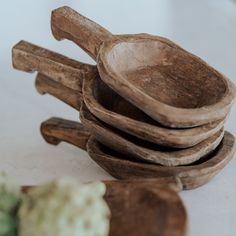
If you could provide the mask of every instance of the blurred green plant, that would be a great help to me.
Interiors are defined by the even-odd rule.
[[[0,176],[0,236],[16,236],[17,234],[17,210],[19,206],[21,199],[21,193],[20,186],[18,185],[4,173],[1,173]]]

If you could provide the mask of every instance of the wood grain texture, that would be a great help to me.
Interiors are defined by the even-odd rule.
[[[62,55],[46,49],[24,41],[21,41],[13,47],[12,52],[12,60],[14,68],[20,70],[28,72],[34,72],[36,71],[45,75],[51,78],[65,86],[69,88],[77,91],[82,92],[82,82],[85,77],[89,77],[94,75],[97,70],[95,66],[85,64],[69,58]]]
[[[140,110],[132,105],[110,89],[107,85],[103,83],[96,72],[89,78],[85,78],[83,84],[83,95],[77,91],[69,88],[51,78],[39,73],[36,78],[36,89],[42,94],[47,93],[57,98],[76,109],[79,110],[83,100],[86,104],[91,112],[100,119],[109,124],[115,127],[131,134],[145,140],[162,145],[171,147],[184,148],[193,146],[208,138],[219,131],[223,127],[225,120],[218,121],[198,127],[185,129],[170,129],[163,126],[149,117]]]
[[[184,190],[188,190],[196,188],[201,186],[207,183],[226,166],[233,157],[235,153],[236,146],[235,143],[235,139],[233,135],[226,131],[223,139],[221,143],[214,152],[213,152],[206,158],[187,166],[172,167],[168,167],[160,166],[152,164],[147,164],[139,162],[132,161],[126,159],[127,157],[108,148],[101,144],[93,138],[90,138],[87,145],[87,150],[91,158],[101,166],[105,170],[114,177],[120,179],[127,179],[150,178],[176,177],[181,181]]]
[[[79,14],[74,10],[69,7],[65,6],[57,9],[52,12],[51,21],[51,26],[52,32],[54,36],[57,40],[61,40],[66,38],[73,41],[86,51],[93,59],[96,59],[98,52],[103,41],[107,40],[112,36],[110,32],[105,29],[94,22]]]
[[[90,70],[89,77],[85,76],[86,72],[90,66],[79,62],[80,67],[76,69],[78,74],[85,72],[83,77],[87,77],[84,81],[84,99],[90,110],[101,119],[107,123],[122,129],[140,138],[163,145],[183,148],[195,145],[200,142],[209,137],[221,129],[224,123],[223,120],[215,122],[191,129],[169,129],[162,126],[150,118],[141,111],[132,105],[115,93],[99,79],[97,69],[91,66]],[[82,93],[63,85],[70,83],[70,78],[66,72],[67,68],[61,69],[62,78],[66,78],[63,82],[57,80],[57,75],[55,71],[50,71],[50,77],[43,75],[48,73],[48,66],[46,69],[42,66],[37,68],[43,73],[38,75],[36,81],[36,88],[41,93],[48,93],[58,98],[78,110],[79,110],[82,99]],[[40,56],[40,62],[42,65],[48,63],[49,58],[51,63],[56,64],[60,60],[60,56],[54,52],[48,51],[37,46],[33,50],[47,52],[47,53]],[[34,68],[33,64],[26,61],[28,60],[19,63],[19,59],[14,59],[14,63],[29,68]],[[16,48],[33,47],[31,44],[25,43],[20,43]],[[112,102],[114,104],[112,108],[115,112],[110,111],[104,108],[111,106]],[[39,57],[34,52],[30,53],[36,58]],[[82,79],[78,77],[80,83]],[[100,105],[105,103],[105,107]],[[51,54],[54,55],[49,57]]]
[[[187,220],[187,214],[184,206],[180,198],[176,192],[168,188],[164,188],[155,184],[154,182],[149,183],[146,180],[137,182],[115,181],[105,181],[107,188],[105,196],[105,199],[111,211],[110,231],[108,236],[121,236],[125,235],[134,236],[186,236]],[[23,192],[28,192],[32,188],[23,188]]]
[[[80,115],[81,120],[85,127],[90,131],[93,136],[103,144],[127,156],[131,160],[140,160],[138,161],[160,164],[164,166],[170,166],[187,165],[192,163],[202,158],[203,158],[211,152],[218,146],[222,139],[224,134],[223,129],[214,135],[198,144],[192,147],[185,149],[177,149],[168,147],[166,148],[162,146],[141,140],[133,136],[131,136],[114,128],[109,126],[95,118],[88,110],[84,104],[83,104],[81,108]]]
[[[223,118],[229,112],[235,97],[235,87],[232,82],[204,62],[199,58],[183,50],[173,48],[153,36],[146,40],[138,35],[118,39],[112,42],[104,42],[104,43],[97,60],[98,68],[102,80],[123,97],[142,110],[154,119],[166,126],[183,128],[197,126]]]
[[[61,141],[67,142],[76,146],[84,150],[86,150],[86,146],[90,133],[87,129],[85,129],[83,125],[77,122],[72,121],[54,117],[49,119],[41,124],[41,129],[40,127],[41,133],[42,135],[47,142],[54,145],[58,145]]]
[[[71,89],[56,81],[42,74],[38,74],[36,80],[36,88],[41,94],[48,93],[80,111],[80,108],[83,98],[90,111],[96,116],[105,122],[122,130],[140,138],[149,141],[162,145],[181,148],[191,147],[197,144],[211,136],[217,132],[223,127],[225,120],[218,121],[198,127],[186,129],[171,129],[164,127],[157,122],[153,120],[140,110],[125,100],[117,94],[99,79],[98,74],[95,72],[92,77],[84,79],[83,96],[80,92]]]
[[[82,93],[76,90],[67,87],[60,83],[55,81],[55,80],[48,77],[42,74],[38,73],[36,77],[35,84],[35,86],[38,92],[43,95],[45,94],[49,94],[55,97],[65,103],[69,105],[77,110],[80,110],[80,108],[83,102],[83,97]]]
[[[232,82],[199,58],[184,50],[169,40],[155,36],[145,34],[112,36],[107,30],[76,12],[68,7],[64,7],[58,9],[53,12],[51,22],[53,31],[57,39],[67,38],[75,42],[96,59],[99,72],[103,81],[119,94],[133,104],[138,107],[154,119],[166,126],[183,128],[184,127],[194,127],[224,118],[228,114],[234,99],[236,90]]]
[[[90,112],[101,120],[108,124],[125,132],[147,141],[153,142],[161,145],[179,148],[185,148],[194,146],[218,132],[223,126],[225,122],[225,119],[200,126],[192,128],[182,129],[175,129],[162,126],[161,124],[152,119],[139,109],[121,97],[111,89],[98,77],[85,78],[83,85],[83,97],[86,105]]]
[[[52,144],[57,144],[61,141],[67,142],[83,149],[87,149],[88,153],[92,159],[112,176],[118,179],[128,179],[135,182],[139,182],[139,179],[147,178],[148,179],[155,179],[161,185],[177,183],[178,189],[184,189],[184,190],[197,188],[207,183],[228,164],[228,162],[232,159],[236,149],[235,139],[233,135],[226,131],[223,139],[220,145],[212,153],[198,161],[186,166],[182,166],[168,167],[129,160],[126,156],[108,148],[89,135],[91,134],[82,126],[76,122],[73,122],[54,118],[43,123],[41,131],[43,136],[46,140],[48,142]],[[89,138],[89,140],[86,147],[86,143]]]

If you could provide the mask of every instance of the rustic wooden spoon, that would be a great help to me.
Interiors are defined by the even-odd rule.
[[[174,176],[180,180],[183,186],[183,190],[188,190],[196,188],[201,186],[207,183],[224,168],[233,157],[235,153],[236,146],[235,143],[235,139],[233,135],[226,131],[223,139],[221,144],[217,148],[217,149],[213,152],[207,157],[187,166],[173,167],[168,167],[160,166],[152,164],[148,164],[127,160],[125,156],[112,150],[101,144],[93,138],[90,138],[87,145],[87,150],[91,158],[112,176],[119,179],[153,178],[165,177]]]
[[[179,165],[188,164],[199,159],[215,149],[221,140],[223,136],[223,132],[219,131],[218,133],[197,145],[191,148],[182,150],[170,149],[158,146],[154,144],[142,142],[142,141],[136,138],[126,134],[122,132],[123,137],[113,129],[110,127],[104,128],[104,124],[100,122],[94,117],[90,114],[88,110],[84,107],[81,112],[82,116],[81,117],[84,122],[88,125],[92,132],[98,139],[103,141],[105,144],[109,145],[118,151],[122,150],[124,153],[128,153],[134,158],[142,159],[143,160],[158,163],[165,165]],[[39,90],[44,92],[46,91],[52,94],[59,94],[64,92],[64,89],[60,88],[56,88],[53,84],[48,83],[48,79],[38,75],[36,82],[37,86]],[[50,90],[50,85],[52,87]]]
[[[144,180],[140,181],[104,181],[107,187],[105,197],[104,197],[111,211],[110,231],[108,236],[122,236],[126,235],[133,236],[150,236],[154,235],[167,236],[185,236],[187,231],[187,214],[184,205],[176,191],[164,186],[156,181],[151,181]],[[22,188],[25,193],[29,192],[31,188],[27,187]]]
[[[81,120],[84,125],[91,133],[95,138],[105,145],[123,154],[128,156],[131,160],[137,160],[145,162],[149,162],[163,165],[164,166],[172,166],[187,165],[192,163],[204,157],[211,152],[218,146],[222,139],[224,135],[223,129],[221,130],[211,137],[192,147],[185,149],[179,149],[167,147],[160,146],[152,143],[146,142],[135,137],[127,134],[109,126],[95,118],[88,110],[84,104],[83,104],[81,108],[80,115]]]
[[[183,129],[171,129],[164,127],[159,123],[152,119],[143,112],[117,94],[102,81],[99,76],[95,66],[84,64],[73,60],[56,53],[21,40],[13,49],[13,64],[16,69],[30,72],[35,70],[42,73],[37,76],[36,83],[36,87],[40,93],[48,93],[67,103],[79,111],[82,99],[82,82],[83,84],[83,95],[85,103],[91,112],[100,119],[107,123],[132,135],[148,141],[166,146],[184,148],[193,146],[208,138],[217,132],[223,127],[225,120],[216,121],[208,124],[193,128]]]
[[[107,84],[120,95],[142,110],[154,119],[166,126],[175,127],[190,127],[197,126],[224,118],[229,111],[235,96],[235,86],[225,77],[199,58],[191,54],[170,41],[161,37],[146,34],[115,36],[102,27],[68,7],[63,7],[53,11],[51,21],[52,30],[55,37],[58,40],[66,38],[75,42],[97,61],[97,66],[102,79]]]
[[[126,159],[129,157],[114,151],[95,140],[89,133],[85,133],[83,129],[79,129],[82,127],[79,123],[57,118],[53,118],[42,123],[41,128],[41,132],[46,141],[51,144],[56,145],[63,141],[70,143],[84,149],[87,147],[87,151],[92,159],[112,176],[119,179],[158,178],[162,179],[173,177],[177,179],[182,183],[183,189],[193,189],[202,186],[208,182],[219,172],[224,168],[233,157],[236,149],[235,139],[233,135],[226,131],[223,139],[220,145],[211,153],[207,157],[203,158],[198,161],[187,166],[171,167],[167,167],[154,164],[149,164],[141,162],[133,161]],[[86,147],[86,140],[89,140]]]

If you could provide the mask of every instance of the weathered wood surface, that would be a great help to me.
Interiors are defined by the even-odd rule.
[[[218,121],[198,127],[186,129],[171,129],[163,126],[159,123],[152,119],[143,112],[121,97],[106,85],[99,77],[96,67],[69,59],[59,54],[21,40],[13,49],[13,63],[15,68],[26,71],[39,71],[36,80],[36,88],[41,94],[48,93],[54,96],[78,110],[83,100],[81,87],[83,82],[83,90],[84,100],[90,111],[97,117],[105,122],[133,135],[148,141],[167,146],[182,148],[193,146],[199,143],[219,131],[223,126],[225,120]]]
[[[192,128],[180,129],[175,129],[162,126],[161,124],[152,119],[139,109],[124,99],[107,86],[99,77],[91,77],[85,79],[83,85],[83,95],[84,101],[90,112],[104,122],[125,132],[145,140],[162,145],[167,146],[181,148],[185,148],[193,146],[208,138],[218,132],[223,126],[225,122],[225,119],[200,126]]]
[[[65,103],[69,105],[77,110],[80,110],[80,108],[83,102],[83,97],[82,93],[76,90],[69,88],[58,82],[42,74],[38,73],[36,77],[35,84],[35,86],[38,92],[43,95],[45,94],[49,94],[55,97]]]
[[[216,120],[223,119],[229,112],[235,96],[235,86],[228,79],[199,58],[184,50],[169,40],[156,36],[144,34],[133,35],[115,36],[99,25],[76,12],[72,9],[68,7],[63,7],[53,11],[51,23],[54,36],[58,39],[66,38],[75,42],[97,61],[98,70],[103,81],[123,97],[142,110],[154,119],[167,126],[174,127],[190,127],[202,125]]]
[[[104,125],[96,119],[90,115],[95,122],[89,122],[89,119],[85,119],[85,123],[89,123],[90,128],[93,134],[95,134],[98,139],[103,141],[103,142],[116,150],[120,151],[121,149],[125,153],[140,159],[147,160],[161,164],[166,165],[179,165],[188,164],[199,159],[204,156],[215,148],[220,142],[223,134],[218,133],[199,144],[191,148],[182,150],[173,150],[171,151],[164,148],[160,147],[156,150],[149,147],[148,148],[142,145],[138,146],[138,143],[132,143],[133,140],[131,138],[131,142],[118,134],[118,135],[109,128],[109,126],[107,130],[104,129]],[[67,94],[59,90],[58,95]],[[45,84],[46,89],[51,87]],[[52,88],[56,89],[54,85]],[[83,110],[82,112],[82,119],[83,117]],[[151,144],[155,147],[157,145]],[[128,136],[125,133],[124,136]],[[136,139],[134,137],[134,142]],[[43,84],[43,80],[41,83]],[[68,94],[71,95],[71,93]]]
[[[163,126],[153,120],[144,113],[135,107],[115,93],[108,87],[96,76],[84,79],[84,84],[83,95],[79,92],[68,88],[60,83],[42,74],[38,74],[36,80],[36,89],[42,94],[47,93],[57,98],[78,110],[80,109],[83,99],[91,112],[100,119],[109,124],[115,127],[139,138],[155,143],[166,146],[181,148],[191,147],[210,137],[219,131],[223,126],[225,122],[225,119],[201,126],[187,129],[171,129]],[[92,80],[96,84],[90,84]]]
[[[166,166],[172,166],[185,165],[190,164],[204,157],[214,150],[220,143],[224,135],[223,129],[219,131],[214,135],[198,144],[192,147],[185,149],[179,149],[167,147],[166,148],[162,146],[141,140],[133,136],[127,134],[107,125],[99,120],[91,114],[84,104],[83,104],[81,108],[80,115],[81,120],[84,125],[91,133],[95,138],[105,145],[116,151],[120,152],[126,156],[131,160],[154,163],[159,164]]]
[[[54,117],[49,119],[41,124],[41,133],[44,138],[47,142],[51,144],[56,145],[63,141],[74,145],[84,150],[86,150],[86,145],[88,140],[90,136],[90,132],[86,129],[85,129],[83,125],[77,122],[63,119]]]
[[[51,126],[51,120],[44,122],[45,127],[50,126],[46,129],[42,129],[43,135],[49,143],[57,144],[61,141],[65,141],[81,148],[86,149],[85,140],[89,139],[87,146],[87,151],[92,159],[112,176],[119,179],[130,179],[134,181],[145,178],[156,178],[156,182],[160,177],[160,181],[173,181],[169,179],[173,178],[182,184],[183,189],[191,189],[199,187],[205,184],[209,181],[219,172],[224,168],[233,157],[236,148],[235,139],[233,135],[226,131],[223,139],[220,145],[214,151],[204,158],[187,166],[181,166],[167,167],[154,164],[149,164],[130,160],[124,155],[114,151],[101,144],[92,137],[86,131],[85,134],[83,126],[77,125],[73,122],[64,120],[63,123],[58,117],[59,122],[55,122],[55,117],[53,123],[58,124],[55,126]],[[68,130],[73,135],[67,135]],[[50,128],[50,132],[44,132]],[[58,135],[58,130],[60,130],[60,135]],[[66,131],[62,130],[66,127]],[[64,121],[66,125],[63,124]]]
[[[148,164],[127,160],[125,156],[110,149],[101,144],[93,138],[90,138],[87,145],[87,150],[91,158],[101,166],[105,170],[114,177],[120,179],[127,179],[150,178],[157,178],[170,177],[170,176],[178,178],[182,184],[184,190],[194,189],[203,185],[207,183],[225,167],[233,157],[235,153],[236,146],[235,139],[233,135],[226,131],[222,142],[214,152],[213,152],[206,158],[187,166],[172,167],[168,167],[160,166],[153,164]]]
[[[77,91],[81,93],[82,91],[82,83],[84,78],[87,77],[93,76],[97,70],[95,66],[90,65],[83,63],[77,61],[69,58],[62,55],[41,47],[35,45],[25,41],[21,41],[13,47],[12,52],[12,57],[13,67],[16,69],[28,72],[34,72],[36,71],[45,75],[51,78],[65,86],[69,88]]]

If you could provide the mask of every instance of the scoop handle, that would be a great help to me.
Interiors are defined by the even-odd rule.
[[[86,150],[86,148],[87,142],[90,136],[90,132],[84,128],[84,126],[80,123],[73,121],[53,117],[46,121],[41,124],[41,133],[45,140],[47,142],[54,145],[58,145],[61,142],[66,142],[70,144],[74,145],[84,150]]]
[[[45,94],[49,94],[55,97],[65,103],[69,105],[79,111],[83,101],[83,97],[81,92],[71,89],[52,79],[42,74],[38,73],[36,77],[35,86],[38,92],[43,95]]]
[[[91,56],[95,61],[99,51],[100,47],[104,41],[107,41],[113,37],[111,33],[96,23],[80,14],[74,10],[69,7],[65,6],[52,11],[51,24],[52,32],[54,36],[57,40],[66,39],[70,40],[74,42],[78,45]]]
[[[36,71],[45,75],[51,78],[55,81],[60,83],[66,87],[77,91],[82,92],[82,86],[84,77],[94,76],[97,72],[96,66],[85,64],[69,58],[62,55],[46,49],[24,41],[21,41],[13,47],[12,52],[12,57],[13,67],[16,69],[27,72],[34,72]]]

